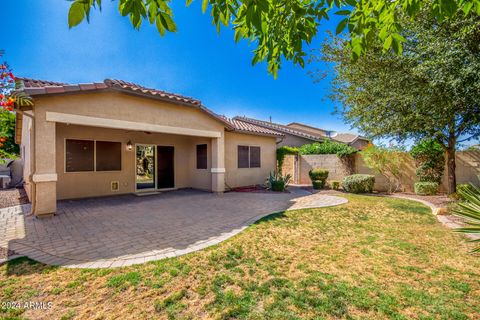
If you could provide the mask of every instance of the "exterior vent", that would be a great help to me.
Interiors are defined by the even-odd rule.
[[[118,191],[119,191],[119,182],[117,181],[112,181],[111,184],[111,191],[115,192]]]

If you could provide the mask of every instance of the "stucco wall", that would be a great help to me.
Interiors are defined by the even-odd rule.
[[[247,186],[257,184],[263,184],[267,178],[270,172],[275,170],[276,164],[276,147],[275,138],[271,137],[250,135],[231,132],[225,132],[225,166],[226,170],[225,179],[226,186],[231,188],[243,186]],[[253,146],[259,146],[261,149],[261,168],[238,168],[237,158],[238,156],[238,145]]]

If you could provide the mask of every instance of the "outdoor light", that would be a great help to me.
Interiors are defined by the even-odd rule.
[[[133,148],[132,142],[129,140],[126,145],[128,151],[131,151]]]

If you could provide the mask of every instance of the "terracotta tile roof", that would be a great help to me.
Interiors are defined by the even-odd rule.
[[[235,118],[231,119],[224,117],[224,119],[230,123],[234,127],[234,131],[237,131],[250,133],[264,135],[268,135],[281,137],[285,135],[277,131],[273,130],[260,126],[247,122],[243,121],[240,119]]]
[[[311,134],[306,132],[294,129],[287,126],[276,123],[265,121],[255,119],[251,118],[237,116],[232,119],[243,122],[244,122],[271,130],[279,132],[285,134],[289,134],[305,138],[310,139],[314,141],[321,141],[325,140],[325,137],[318,135]]]

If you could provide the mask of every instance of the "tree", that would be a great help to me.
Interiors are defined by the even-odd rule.
[[[480,136],[480,25],[480,17],[468,17],[458,14],[447,21],[438,21],[425,12],[413,19],[404,19],[402,35],[408,40],[401,55],[384,53],[384,46],[376,45],[354,63],[350,58],[350,49],[345,41],[337,37],[323,47],[323,60],[336,63],[332,97],[343,105],[340,111],[348,122],[373,137],[392,137],[400,140],[411,138],[418,140],[425,137],[434,139],[446,150],[448,175],[448,190],[451,194],[456,190],[455,163],[456,146],[461,142]]]
[[[340,33],[347,28],[350,35],[351,54],[356,59],[377,39],[383,43],[386,50],[393,50],[399,54],[402,50],[402,45],[406,40],[400,33],[402,29],[399,18],[402,13],[412,17],[424,8],[437,19],[442,20],[450,17],[460,10],[466,15],[480,15],[480,0],[435,0],[431,2],[419,0],[264,0],[202,0],[202,11],[205,12],[210,8],[213,23],[219,32],[222,25],[227,27],[231,25],[235,32],[234,41],[245,39],[256,44],[252,64],[267,60],[268,70],[276,77],[282,57],[303,67],[305,63],[304,44],[309,44],[316,35],[320,22],[324,19],[328,20],[332,13],[344,17],[337,26],[336,32]],[[155,24],[160,34],[164,35],[166,31],[175,32],[177,28],[173,18],[173,13],[169,5],[170,0],[118,0],[120,15],[129,17],[133,27],[138,30],[144,21]],[[73,0],[68,15],[68,23],[70,27],[78,25],[85,19],[89,22],[91,9],[101,9],[102,0]],[[187,7],[194,0],[186,0]]]

